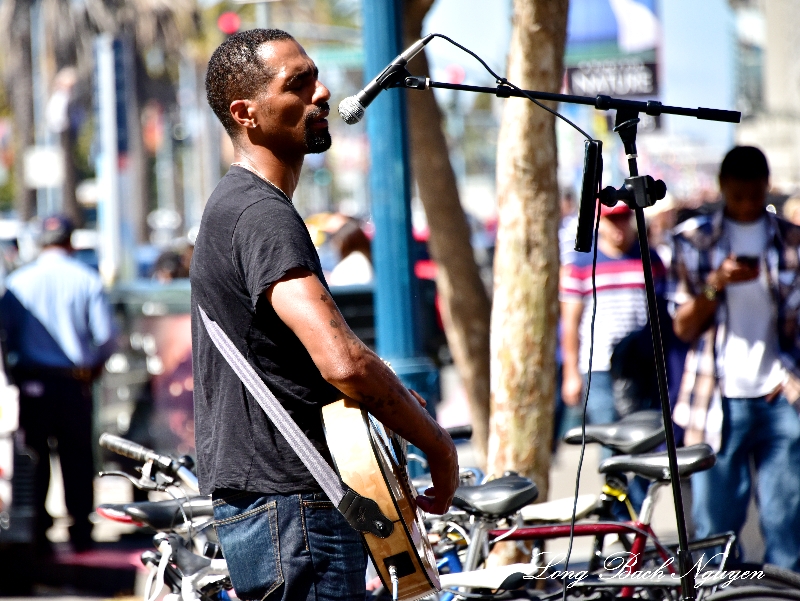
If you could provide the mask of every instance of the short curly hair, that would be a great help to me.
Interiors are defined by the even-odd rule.
[[[230,113],[230,105],[233,100],[252,98],[260,88],[267,84],[275,76],[271,69],[265,69],[262,60],[258,54],[258,50],[261,45],[269,42],[295,39],[288,33],[279,29],[253,29],[233,34],[215,50],[209,61],[205,82],[208,103],[230,136],[234,137],[237,131],[237,125]]]
[[[769,179],[770,173],[767,158],[761,150],[752,146],[735,146],[726,155],[721,164],[719,174],[719,179],[726,179],[728,178],[749,181],[765,179]]]

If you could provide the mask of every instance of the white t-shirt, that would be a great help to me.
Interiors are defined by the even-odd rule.
[[[764,260],[767,240],[767,223],[765,217],[756,222],[744,224],[725,219],[725,230],[729,238],[731,251],[734,256],[759,256],[760,263],[759,277],[752,281],[730,284],[725,289],[728,314],[728,328],[723,350],[724,371],[723,394],[730,398],[754,398],[764,396],[773,391],[783,380],[784,370],[779,360],[779,348],[775,309],[772,300],[767,277],[767,268]]]
[[[326,279],[329,285],[336,286],[367,284],[371,282],[373,278],[373,269],[369,259],[366,255],[359,251],[353,251],[337,264]]]

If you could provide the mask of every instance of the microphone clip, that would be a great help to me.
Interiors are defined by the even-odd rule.
[[[420,76],[410,76],[406,78],[401,86],[409,89],[424,90],[428,89],[429,85],[429,78]]]
[[[396,87],[405,87],[405,79],[411,77],[411,75],[404,65],[396,63],[392,63],[376,78],[375,82],[379,85],[381,89],[386,89]]]
[[[647,175],[626,178],[623,186],[618,189],[609,186],[601,190],[599,194],[599,200],[603,204],[612,208],[620,199],[633,208],[638,207],[645,208],[653,205],[659,200],[664,198],[667,190],[663,180],[657,180]]]

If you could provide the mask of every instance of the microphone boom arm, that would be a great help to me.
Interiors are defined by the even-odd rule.
[[[611,97],[606,95],[598,95],[594,97],[543,92],[531,90],[517,90],[509,86],[501,84],[494,87],[475,86],[432,81],[428,77],[410,76],[405,79],[400,87],[421,90],[437,88],[491,94],[501,98],[517,97],[532,98],[539,100],[594,106],[597,110],[631,110],[653,116],[670,114],[693,117],[703,120],[736,123],[741,122],[741,113],[737,111],[722,110],[699,107],[695,109],[690,108],[669,106],[653,100],[637,101]]]

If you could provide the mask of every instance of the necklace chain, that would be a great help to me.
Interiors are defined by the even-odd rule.
[[[257,170],[254,166],[244,163],[240,161],[232,162],[230,166],[237,166],[245,169],[256,175],[260,178],[268,183],[281,193],[291,204],[292,202],[288,196],[282,189],[270,180]]]

